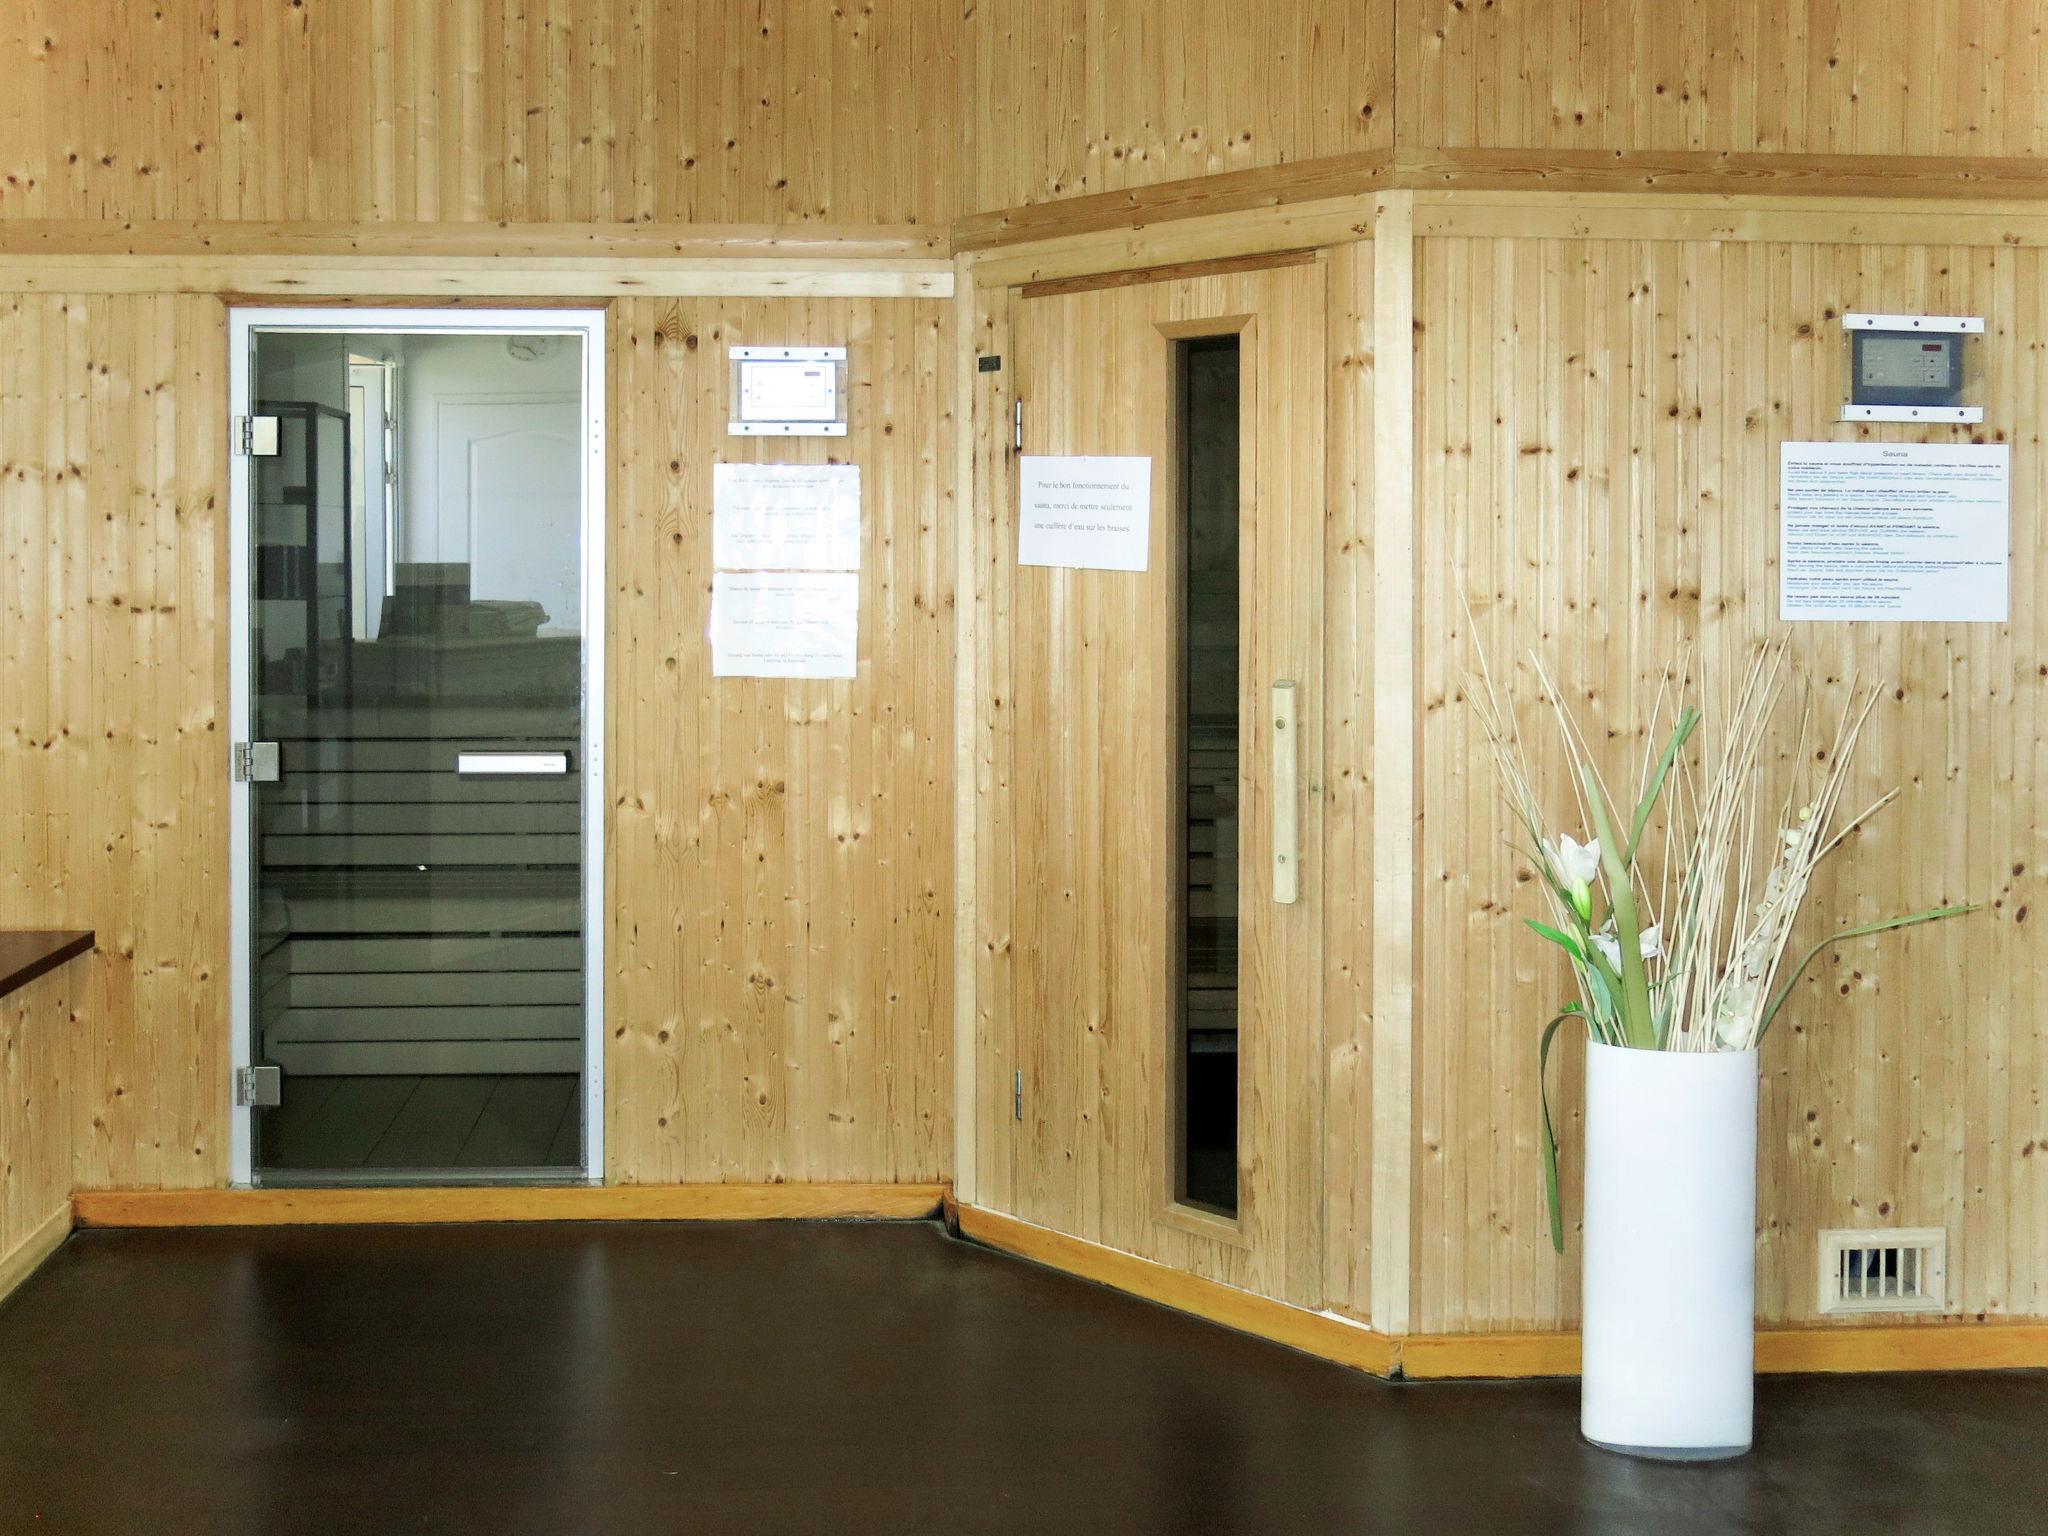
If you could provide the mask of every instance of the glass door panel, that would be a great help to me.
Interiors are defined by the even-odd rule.
[[[251,459],[251,739],[278,747],[278,777],[251,787],[252,1062],[279,1069],[280,1101],[256,1112],[252,1166],[269,1181],[571,1175],[581,1169],[584,1044],[583,689],[583,336],[387,333],[255,330],[250,412],[277,420],[278,452]]]

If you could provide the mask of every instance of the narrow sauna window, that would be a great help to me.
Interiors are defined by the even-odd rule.
[[[1182,529],[1179,731],[1180,921],[1175,1076],[1176,1197],[1182,1204],[1234,1218],[1239,1204],[1239,1041],[1240,529],[1240,338],[1226,335],[1179,342],[1180,486]]]

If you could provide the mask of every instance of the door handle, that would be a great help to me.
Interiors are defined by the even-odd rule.
[[[459,776],[560,776],[568,773],[568,754],[564,752],[532,753],[500,752],[462,752],[457,754],[456,769]]]
[[[1299,896],[1298,736],[1298,687],[1293,680],[1280,680],[1272,686],[1273,761],[1272,768],[1272,861],[1273,899],[1279,904],[1293,904]]]

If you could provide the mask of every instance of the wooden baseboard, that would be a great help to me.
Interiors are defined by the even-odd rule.
[[[64,1243],[72,1231],[74,1216],[71,1204],[67,1200],[13,1249],[0,1258],[0,1302],[4,1300]]]
[[[1764,1327],[1756,1333],[1756,1368],[1760,1374],[1949,1371],[2048,1367],[2048,1323],[1944,1320],[1918,1325],[1855,1324],[1821,1327]],[[1559,1377],[1577,1375],[1581,1366],[1580,1339],[1576,1332],[1406,1336],[1393,1341],[1400,1375],[1414,1379]]]
[[[932,1219],[940,1214],[947,1191],[944,1184],[784,1183],[523,1187],[462,1187],[81,1191],[73,1198],[78,1225],[96,1227],[240,1226],[308,1224],[426,1224],[539,1221],[725,1221],[791,1219]]]
[[[966,1237],[1003,1251],[1312,1355],[1385,1377],[1390,1370],[1389,1340],[1363,1324],[1282,1303],[984,1209],[964,1205],[957,1207],[958,1230]]]
[[[1150,1261],[972,1206],[957,1207],[957,1231],[989,1246],[1213,1322],[1384,1377],[1413,1380],[1567,1378],[1580,1372],[1580,1340],[1577,1332],[1527,1332],[1388,1336],[1328,1313],[1315,1312],[1188,1275]],[[2048,1367],[2048,1323],[1943,1320],[1920,1325],[1860,1325],[1760,1328],[1756,1337],[1757,1370],[1762,1374],[1951,1371]]]

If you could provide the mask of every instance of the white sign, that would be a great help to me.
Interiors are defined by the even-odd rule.
[[[710,627],[714,677],[801,678],[852,678],[856,675],[859,575],[853,572],[720,572],[714,572]]]
[[[1148,566],[1151,499],[1151,460],[1147,457],[1024,456],[1021,460],[1019,563],[1031,565],[1144,572]]]
[[[860,471],[858,466],[719,464],[714,465],[714,563],[715,567],[763,570],[857,570],[860,563]]]
[[[740,421],[787,423],[798,422],[830,423],[838,419],[837,370],[832,361],[743,361],[738,364]]]
[[[1942,622],[2006,622],[2008,613],[2010,455],[2007,446],[1785,442],[1781,447],[1780,619],[1788,620],[1876,620]]]

